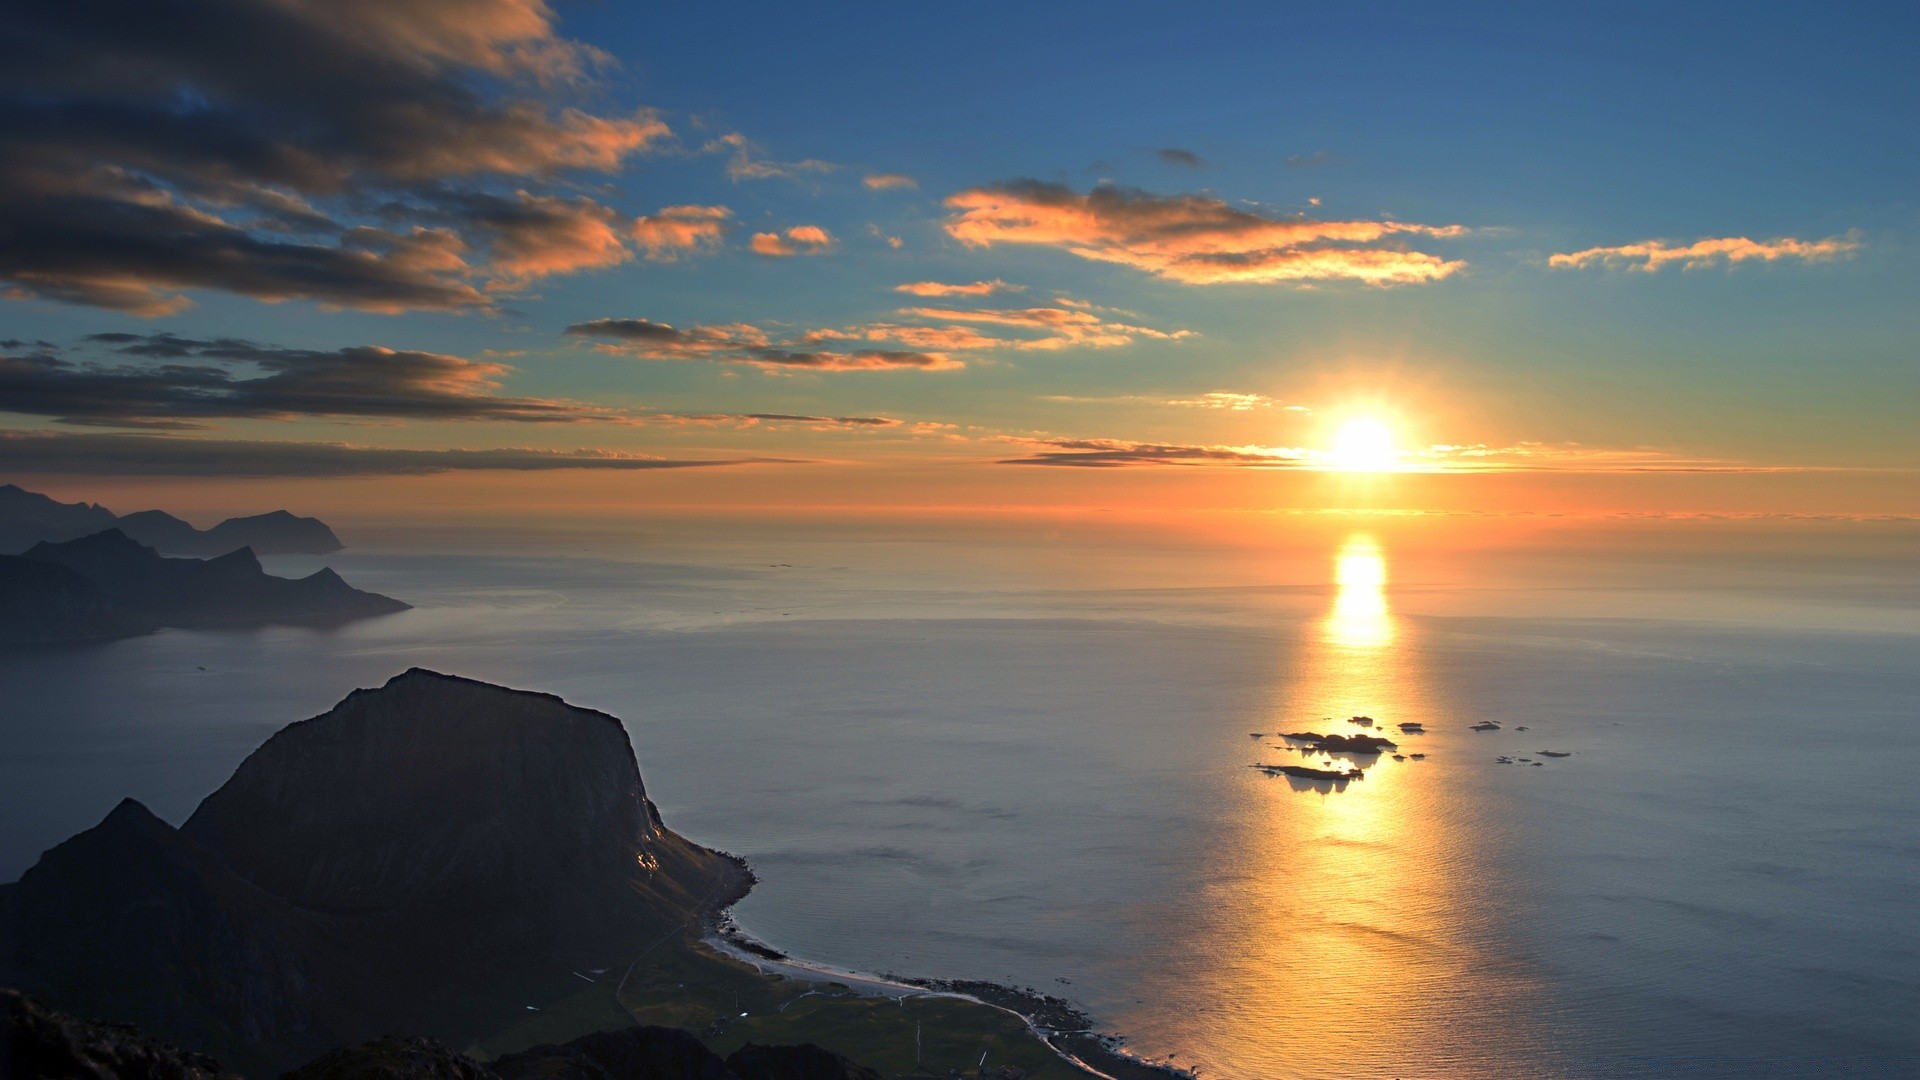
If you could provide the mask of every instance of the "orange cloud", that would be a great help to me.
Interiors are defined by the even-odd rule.
[[[755,233],[750,242],[750,249],[760,255],[771,257],[784,257],[821,254],[831,249],[835,241],[828,231],[818,226],[804,225],[788,228],[784,234],[776,232]]]
[[[963,284],[949,284],[929,281],[905,283],[895,287],[895,291],[927,298],[957,296],[967,296],[982,297],[1002,292],[1025,292],[1025,285],[1009,284],[998,278],[988,281],[979,281]]]
[[[1352,280],[1381,286],[1436,281],[1460,271],[1466,263],[1404,248],[1399,240],[1454,237],[1466,232],[1461,226],[1433,226],[1387,221],[1321,221],[1304,218],[1271,218],[1235,208],[1215,198],[1189,195],[1163,196],[1102,184],[1084,196],[1063,185],[1024,180],[958,192],[945,201],[954,214],[944,225],[949,234],[971,247],[1013,243],[1055,246],[1087,259],[1125,265],[1186,284],[1305,282]]]
[[[516,205],[508,206],[494,218],[481,217],[478,222],[491,232],[491,272],[497,276],[496,287],[513,287],[532,278],[608,267],[628,260],[632,255],[614,226],[615,212],[586,198],[567,199],[519,191]]]
[[[1109,320],[1093,311],[1077,307],[1037,307],[1022,309],[969,310],[925,307],[902,308],[901,314],[923,319],[1044,331],[1041,337],[1000,339],[999,344],[1005,347],[1048,350],[1079,346],[1112,347],[1127,345],[1138,339],[1181,340],[1195,335],[1192,330],[1163,331],[1153,328]]]
[[[631,228],[631,235],[650,261],[671,262],[684,255],[717,248],[723,240],[726,224],[733,214],[726,206],[681,205],[666,207],[653,215],[644,215],[636,219]]]
[[[1761,243],[1745,237],[1707,238],[1679,247],[1660,240],[1652,240],[1612,247],[1598,247],[1576,252],[1551,254],[1549,265],[1555,268],[1580,268],[1596,265],[1653,272],[1676,263],[1687,269],[1757,260],[1769,262],[1785,259],[1828,261],[1851,255],[1863,245],[1851,235],[1815,241],[1808,241],[1787,237]]]
[[[871,190],[879,191],[899,189],[917,189],[919,185],[912,177],[897,173],[878,173],[865,175],[862,180],[863,185]]]

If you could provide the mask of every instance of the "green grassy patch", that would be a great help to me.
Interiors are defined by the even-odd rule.
[[[542,1011],[482,1041],[476,1049],[488,1058],[546,1043],[562,1043],[588,1033],[642,1023],[684,1028],[700,1037],[723,1057],[746,1043],[779,1044],[813,1043],[843,1054],[890,1077],[944,1077],[955,1067],[971,1075],[985,1051],[989,1068],[1013,1064],[1036,1080],[1084,1080],[1086,1074],[1063,1061],[1012,1014],[970,1001],[936,997],[912,997],[903,1001],[854,995],[846,986],[769,976],[709,949],[690,934],[661,945],[636,964],[617,1002],[613,993],[619,969],[593,984],[543,1006]]]

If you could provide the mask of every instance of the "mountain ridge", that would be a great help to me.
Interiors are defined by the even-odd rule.
[[[170,513],[152,508],[119,516],[98,503],[64,503],[9,482],[0,486],[0,552],[15,553],[42,541],[63,542],[116,527],[143,544],[168,555],[208,557],[221,555],[241,547],[250,547],[260,554],[330,554],[344,548],[338,537],[324,521],[278,509],[255,515],[231,517],[204,531]]]

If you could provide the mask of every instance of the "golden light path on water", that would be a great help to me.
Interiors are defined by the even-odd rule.
[[[1489,893],[1470,811],[1459,808],[1458,785],[1471,782],[1461,755],[1472,752],[1467,717],[1445,716],[1429,694],[1416,629],[1396,617],[1389,603],[1387,554],[1371,537],[1355,534],[1334,556],[1332,605],[1303,638],[1266,724],[1267,731],[1375,732],[1395,741],[1409,760],[1303,754],[1270,736],[1256,746],[1262,761],[1329,768],[1365,767],[1366,779],[1334,785],[1246,771],[1244,824],[1218,850],[1202,961],[1192,970],[1191,1007],[1179,1020],[1180,1063],[1200,1066],[1205,1077],[1541,1077],[1554,1075],[1527,1020],[1533,987],[1522,966],[1504,958],[1488,922],[1502,907]],[[1434,735],[1402,734],[1401,722],[1436,728]],[[1348,722],[1355,714],[1375,717],[1373,729]]]

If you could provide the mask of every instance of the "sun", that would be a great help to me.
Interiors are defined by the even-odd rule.
[[[1336,432],[1327,459],[1332,467],[1343,471],[1362,472],[1388,471],[1396,466],[1398,459],[1392,432],[1384,422],[1371,417],[1348,420]]]

